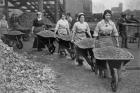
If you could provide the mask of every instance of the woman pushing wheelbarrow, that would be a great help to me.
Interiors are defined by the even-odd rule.
[[[119,35],[114,22],[111,19],[112,14],[110,10],[105,10],[103,15],[103,19],[99,22],[98,23],[95,29],[93,37],[97,40],[97,44],[96,42],[95,47],[93,50],[95,61],[95,73],[99,75],[101,77],[109,77],[110,74],[111,76],[111,85],[112,91],[116,92],[117,91],[117,87],[119,79],[119,75],[123,66],[131,60],[129,59],[133,59],[133,58],[132,54],[127,51],[123,49],[117,48],[119,47],[119,43],[118,38]]]
[[[87,22],[85,22],[85,15],[82,13],[80,13],[78,17],[78,19],[79,21],[75,23],[72,30],[73,30],[72,42],[76,43],[75,44],[76,54],[76,61],[80,67],[81,66],[83,65],[83,59],[81,58],[84,58],[91,67],[92,70],[94,70],[94,63],[92,61],[93,54],[92,49],[94,46],[94,41],[91,37],[90,30],[89,26]]]
[[[67,43],[63,41],[67,41],[67,38],[70,39],[70,38],[69,34],[70,36],[69,24],[67,20],[66,21],[66,16],[67,15],[63,14],[62,13],[61,18],[57,23],[55,29],[55,38],[57,36],[58,37],[58,41],[59,45],[58,53],[60,53],[60,55],[66,55],[65,46],[66,44],[64,43]],[[66,40],[64,40],[65,38]]]

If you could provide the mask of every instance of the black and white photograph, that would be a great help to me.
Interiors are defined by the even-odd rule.
[[[0,93],[140,93],[140,0],[0,0]]]

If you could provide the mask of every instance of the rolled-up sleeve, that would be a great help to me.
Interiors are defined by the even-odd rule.
[[[95,37],[99,35],[98,34],[100,29],[100,23],[98,23],[95,28],[93,36]]]
[[[88,24],[89,23],[86,23],[87,27],[87,32],[90,32],[90,28]]]
[[[7,28],[9,28],[8,22],[6,20]]]
[[[1,20],[0,22],[0,28],[1,26]]]
[[[67,28],[69,31],[69,24],[67,20]]]
[[[55,30],[56,32],[58,30],[60,21],[58,21],[56,25]]]
[[[113,36],[119,36],[118,31],[116,27],[115,23],[113,23]]]
[[[75,23],[72,29],[73,33],[77,32],[76,31],[77,24]]]

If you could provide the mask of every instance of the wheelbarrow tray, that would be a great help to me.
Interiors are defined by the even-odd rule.
[[[12,36],[16,35],[14,36],[18,35],[22,35],[25,34],[19,31],[10,31],[6,34],[9,35],[14,35]]]
[[[42,37],[54,37],[54,35],[55,33],[51,31],[47,30],[39,32],[36,34]]]
[[[77,42],[75,42],[75,45],[82,49],[94,48],[95,46],[95,40],[92,38],[88,38],[81,40]]]
[[[111,46],[107,46],[109,47],[98,48],[94,48],[93,51],[95,59],[102,60],[113,60],[124,61],[134,59],[134,57],[128,50],[124,49]]]

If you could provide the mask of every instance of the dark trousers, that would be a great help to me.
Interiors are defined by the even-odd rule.
[[[85,59],[89,65],[93,67],[94,65],[93,61],[92,63],[93,55],[92,49],[82,49],[78,47],[76,47],[76,61],[77,61],[79,65],[83,65],[83,60],[80,59],[80,57],[81,55],[84,59],[85,57]]]
[[[121,32],[120,35],[122,39],[121,44],[122,49],[123,48],[127,48],[128,47],[127,42],[127,33],[125,32]]]

